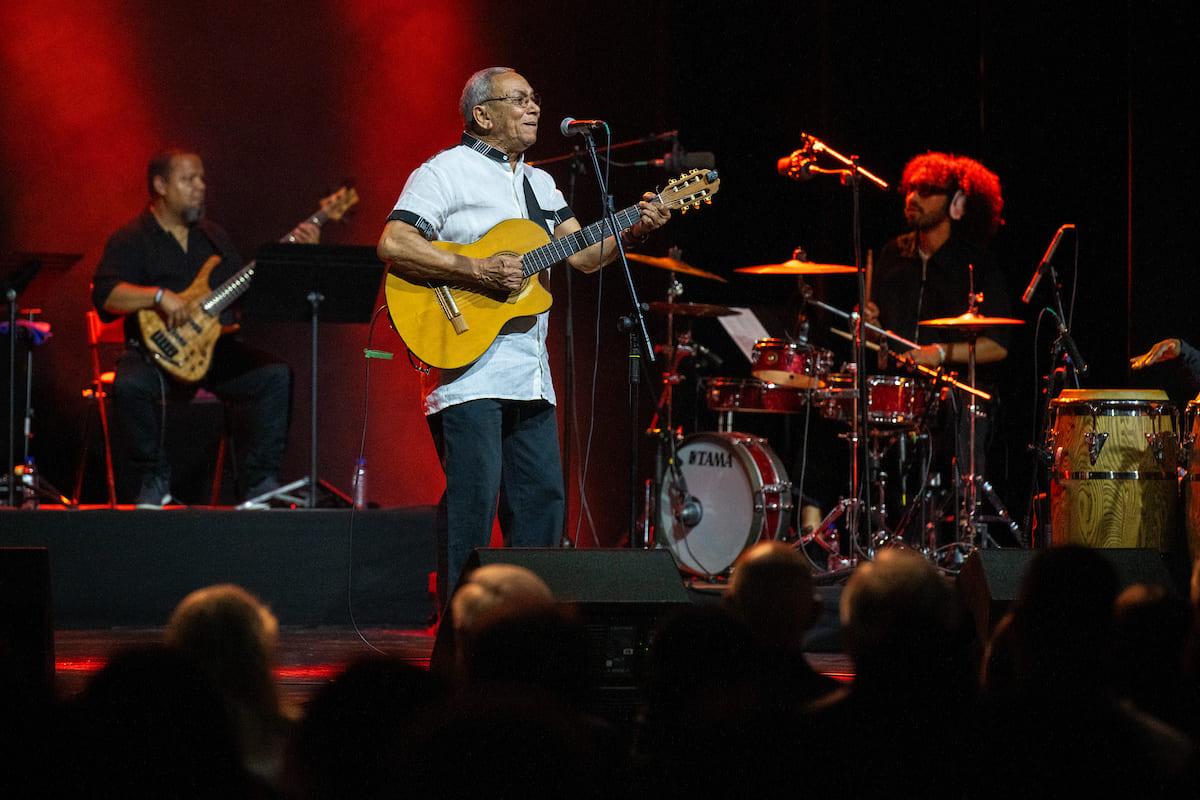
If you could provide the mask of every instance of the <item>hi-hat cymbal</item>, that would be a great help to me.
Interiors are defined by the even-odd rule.
[[[735,272],[760,275],[797,275],[853,273],[857,271],[856,267],[852,266],[811,262],[793,259],[779,264],[768,264],[739,268],[735,268]]]
[[[987,317],[972,312],[968,312],[956,317],[946,318],[938,318],[919,321],[919,325],[925,326],[964,329],[979,329],[996,326],[1021,325],[1025,322],[1019,319],[998,317]]]
[[[692,266],[680,260],[668,257],[656,257],[633,253],[627,253],[628,259],[644,263],[662,269],[723,282],[728,282],[725,278]]]
[[[649,310],[656,313],[680,315],[680,316],[711,317],[731,315],[738,312],[724,305],[685,302],[687,303],[674,303],[662,301],[649,303]]]

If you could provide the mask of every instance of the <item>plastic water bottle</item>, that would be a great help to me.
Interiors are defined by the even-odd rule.
[[[355,508],[363,509],[367,508],[367,478],[366,463],[364,458],[360,458],[356,460],[356,464],[352,481],[352,497]]]
[[[19,468],[21,475],[21,493],[23,501],[22,508],[39,508],[37,489],[38,485],[37,470],[33,456],[26,457],[24,466]]]

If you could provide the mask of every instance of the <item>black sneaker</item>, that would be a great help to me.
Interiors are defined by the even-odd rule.
[[[171,496],[169,492],[169,478],[157,475],[148,475],[143,480],[141,488],[135,502],[135,508],[148,510],[161,509],[171,501]]]

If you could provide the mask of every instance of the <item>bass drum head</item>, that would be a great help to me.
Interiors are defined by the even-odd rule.
[[[701,577],[715,577],[726,573],[743,551],[761,538],[777,538],[786,528],[791,507],[790,486],[781,463],[764,440],[737,433],[698,433],[685,438],[676,451],[676,460],[683,482],[681,486],[669,465],[661,476],[656,533],[659,543],[672,552],[680,570]]]

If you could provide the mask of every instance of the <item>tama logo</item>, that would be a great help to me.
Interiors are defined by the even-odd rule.
[[[712,467],[729,468],[733,467],[733,456],[729,452],[710,450],[694,450],[688,453],[688,464],[697,466],[708,467]]]

